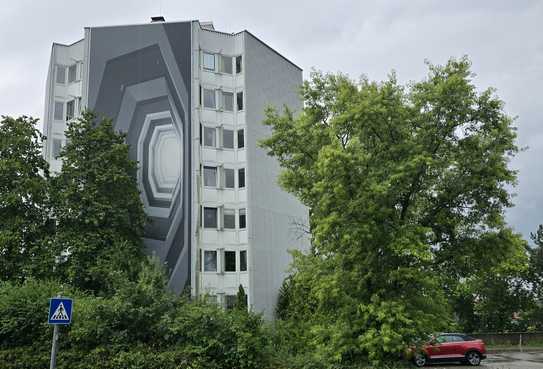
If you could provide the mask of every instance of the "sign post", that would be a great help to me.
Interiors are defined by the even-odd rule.
[[[66,298],[62,298],[60,294],[56,297],[50,299],[49,313],[48,324],[54,325],[53,334],[50,365],[50,369],[54,369],[56,366],[56,356],[58,348],[59,329],[59,325],[68,325],[71,323],[72,311],[72,299]]]

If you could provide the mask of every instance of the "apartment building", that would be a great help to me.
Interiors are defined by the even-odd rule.
[[[158,256],[166,265],[169,275],[169,287],[177,293],[189,287],[193,296],[205,295],[227,308],[232,306],[240,284],[246,290],[250,308],[272,318],[279,288],[290,264],[289,249],[306,249],[309,241],[301,236],[295,224],[307,223],[307,209],[292,196],[278,187],[279,164],[258,147],[258,141],[270,134],[270,129],[261,124],[266,106],[289,107],[296,112],[302,108],[297,91],[302,82],[302,70],[247,30],[232,34],[216,31],[212,23],[199,21],[167,22],[160,20],[147,24],[85,28],[84,38],[70,45],[53,44],[46,89],[44,132],[47,138],[44,154],[54,172],[62,168],[57,156],[65,143],[64,131],[85,107],[113,119],[116,129],[126,133],[131,158],[139,162],[138,180],[145,209],[150,221],[146,228],[144,241],[149,253]]]

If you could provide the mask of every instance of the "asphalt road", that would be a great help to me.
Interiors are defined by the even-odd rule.
[[[523,353],[519,352],[503,352],[505,353],[493,354],[489,354],[486,360],[483,360],[479,368],[482,369],[527,369],[538,368],[543,369],[543,352],[532,353],[526,352]],[[469,368],[473,369],[474,367],[457,364],[436,364],[426,366],[433,369],[460,369]]]

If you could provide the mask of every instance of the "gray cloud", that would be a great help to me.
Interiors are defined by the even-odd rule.
[[[506,103],[506,110],[517,118],[519,145],[530,147],[511,162],[519,171],[519,185],[514,189],[516,206],[508,211],[508,221],[527,237],[543,219],[543,193],[538,189],[543,181],[543,139],[541,89],[543,78],[543,1],[472,1],[468,0],[452,1],[412,0],[408,1],[346,0],[331,1],[315,0],[259,2],[246,0],[183,2],[176,0],[103,0],[87,1],[61,0],[39,1],[22,0],[5,4],[0,9],[0,53],[0,114],[42,116],[45,81],[52,41],[70,43],[83,37],[83,26],[147,22],[150,16],[161,13],[169,20],[201,19],[213,21],[218,29],[230,32],[248,29],[302,67],[307,75],[312,67],[326,71],[341,71],[356,77],[364,74],[373,79],[384,79],[393,68],[402,82],[422,78],[426,72],[424,58],[436,63],[444,63],[450,57],[470,56],[477,77],[475,83],[481,88],[496,86],[499,95]]]

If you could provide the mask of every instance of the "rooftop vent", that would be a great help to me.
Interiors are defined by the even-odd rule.
[[[162,16],[154,16],[152,17],[151,18],[151,23],[161,22],[165,22],[165,18]]]
[[[200,24],[201,28],[205,29],[214,30],[214,26],[212,21],[201,21]]]

